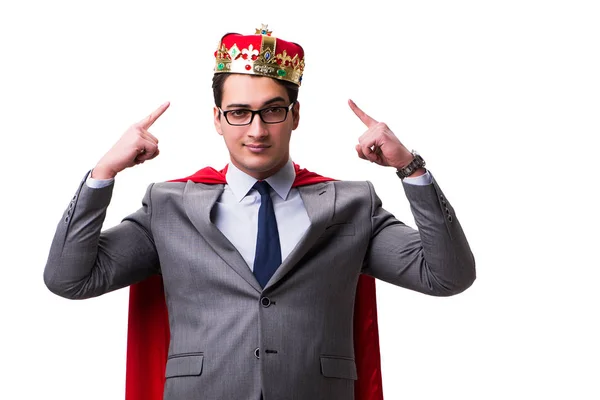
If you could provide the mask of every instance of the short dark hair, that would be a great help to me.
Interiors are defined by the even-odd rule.
[[[219,73],[214,75],[212,85],[215,104],[218,108],[222,106],[223,88],[224,83],[227,78],[232,74],[228,73]],[[291,82],[280,80],[274,79],[277,83],[281,85],[285,88],[289,98],[291,104],[296,102],[298,97],[299,87]],[[248,75],[251,76],[256,76],[254,75]]]

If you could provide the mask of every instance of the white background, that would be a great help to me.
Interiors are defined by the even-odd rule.
[[[450,298],[434,298],[378,282],[378,303],[385,399],[598,399],[600,367],[598,240],[597,142],[600,98],[599,11],[595,1],[380,1],[332,3],[222,1],[205,3],[109,1],[97,2],[3,1],[0,7],[0,87],[2,274],[0,297],[1,323],[1,397],[13,399],[123,399],[128,290],[123,290],[85,301],[68,301],[49,293],[41,279],[54,229],[83,176],[129,126],[169,99],[171,107],[150,130],[160,139],[160,157],[119,175],[105,228],[137,209],[148,183],[186,176],[206,165],[222,167],[228,160],[224,144],[213,128],[211,79],[215,46],[224,32],[250,33],[265,22],[276,36],[302,44],[306,52],[306,71],[300,95],[302,121],[292,140],[292,157],[303,167],[337,179],[372,180],[386,208],[411,226],[415,225],[400,183],[392,170],[357,159],[353,144],[365,129],[346,105],[350,97],[375,118],[387,122],[406,146],[419,151],[455,208],[477,260],[478,279],[468,291]]]

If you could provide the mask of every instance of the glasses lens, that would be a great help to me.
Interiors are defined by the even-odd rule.
[[[242,110],[236,110],[228,111],[226,114],[227,121],[231,124],[246,124],[250,122],[252,114],[252,112],[248,110],[244,110],[240,109]]]
[[[277,123],[282,122],[285,120],[287,113],[287,107],[271,107],[265,109],[261,111],[261,116],[264,122],[269,123]]]

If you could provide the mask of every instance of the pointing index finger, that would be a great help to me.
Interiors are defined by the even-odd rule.
[[[349,105],[352,110],[363,123],[369,128],[378,123],[378,121],[377,121],[368,115],[361,109],[350,99],[349,98],[348,103]]]
[[[141,121],[140,122],[140,123],[144,129],[146,129],[150,128],[153,124],[166,110],[170,105],[170,102],[166,101],[168,102],[166,102],[160,106],[153,112]]]

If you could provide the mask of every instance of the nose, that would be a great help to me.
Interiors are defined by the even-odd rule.
[[[260,139],[269,135],[268,130],[266,125],[262,120],[258,114],[254,116],[254,117],[251,123],[248,128],[247,134],[251,137]]]

